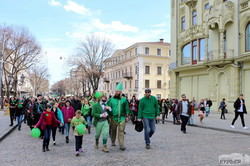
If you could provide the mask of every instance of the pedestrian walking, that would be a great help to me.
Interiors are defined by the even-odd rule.
[[[47,104],[45,107],[45,111],[42,113],[38,122],[34,127],[35,128],[40,127],[44,132],[44,136],[43,140],[42,149],[43,152],[48,151],[50,151],[49,146],[51,132],[52,126],[55,127],[59,126],[61,124],[62,126],[62,123],[58,120],[56,118],[54,112],[51,111],[51,107],[52,108],[50,104]]]
[[[151,143],[150,139],[154,133],[156,129],[155,126],[156,121],[154,120],[159,120],[160,114],[159,106],[156,97],[152,96],[151,93],[151,89],[145,89],[145,95],[144,97],[140,99],[138,117],[138,121],[142,121],[143,119],[144,125],[144,136],[146,147],[146,149],[150,149],[150,143]]]
[[[88,132],[90,135],[91,129],[91,125],[92,117],[91,115],[92,107],[89,103],[89,100],[87,98],[84,100],[84,104],[82,106],[81,111],[83,116],[86,121],[87,119],[88,127]]]
[[[198,111],[198,115],[200,119],[200,123],[203,124],[204,114],[205,110],[205,106],[204,105],[205,102],[202,98],[201,100],[198,107],[199,108]]]
[[[16,110],[15,116],[17,120],[18,124],[18,130],[20,131],[21,130],[21,126],[23,118],[24,112],[23,101],[21,100],[19,100],[18,103]]]
[[[74,109],[74,111],[81,110],[82,106],[81,100],[79,100],[79,98],[76,94],[73,99],[72,101],[71,99],[71,105]]]
[[[235,113],[235,117],[232,122],[231,127],[234,128],[235,128],[234,124],[238,117],[239,116],[240,116],[243,128],[243,129],[247,129],[249,128],[245,126],[244,118],[244,114],[247,114],[247,112],[245,104],[245,100],[243,98],[243,94],[240,94],[239,98],[234,102]]]
[[[133,94],[132,100],[131,98],[129,105],[130,107],[131,112],[132,110],[132,115],[131,120],[134,125],[135,123],[135,122],[137,119],[138,114],[138,110],[139,102]]]
[[[75,155],[78,156],[79,156],[80,152],[83,152],[82,146],[83,134],[82,134],[77,131],[77,126],[79,125],[83,125],[81,124],[87,125],[87,123],[83,116],[80,115],[82,114],[80,110],[77,110],[75,113],[75,115],[71,121],[70,125],[72,128],[74,133],[75,139],[75,147],[76,151]],[[84,132],[86,132],[86,127],[85,130]]]
[[[170,110],[170,114],[171,112],[173,116],[173,124],[180,124],[180,123],[177,111],[178,107],[178,100],[176,99],[172,99]]]
[[[94,118],[94,123],[93,123],[96,128],[95,141],[95,148],[98,149],[100,135],[102,134],[102,140],[103,146],[102,151],[105,152],[109,152],[108,148],[107,147],[107,142],[109,134],[109,129],[108,116],[110,113],[111,109],[112,108],[106,105],[107,99],[107,97],[105,96],[101,96],[98,98],[101,98],[100,102],[94,104],[93,107],[92,111],[92,115]]]
[[[168,108],[167,103],[165,99],[162,99],[161,106],[162,121],[162,123],[163,125],[166,117],[167,120],[168,114]]]
[[[62,111],[64,119],[64,127],[62,129],[62,134],[64,134],[64,129],[66,130],[65,135],[66,135],[65,140],[66,138],[66,143],[69,143],[69,137],[70,125],[71,121],[75,114],[74,108],[71,105],[71,103],[68,99],[66,102],[66,106],[62,108]]]
[[[52,103],[51,102],[52,107],[52,111],[54,112],[56,119],[60,121],[62,124],[61,126],[65,125],[64,124],[64,120],[62,111],[58,108],[58,103],[56,102]],[[56,126],[52,126],[52,133],[53,145],[56,145],[56,132],[58,127]]]
[[[186,95],[184,94],[181,95],[182,99],[183,100],[179,101],[178,106],[178,114],[180,117],[182,122],[181,125],[181,130],[185,135],[186,133],[186,125],[190,116],[191,116],[191,109],[189,101],[186,99]]]
[[[107,105],[111,107],[112,111],[112,113],[110,117],[111,119],[111,124],[110,122],[111,128],[111,136],[112,146],[116,146],[115,144],[117,132],[118,129],[118,142],[120,147],[121,148],[119,149],[124,151],[126,149],[124,145],[124,132],[126,124],[125,121],[128,121],[130,112],[129,105],[126,98],[125,97],[121,97],[121,95],[123,87],[121,83],[119,83],[116,87],[115,91],[115,95],[108,101]]]
[[[8,126],[13,126],[13,121],[15,120],[15,116],[17,107],[17,100],[13,97],[11,97],[10,100],[9,108],[10,110],[10,125]]]
[[[226,105],[224,97],[220,103],[219,109],[221,110],[221,118],[219,119],[226,119],[225,116],[225,110],[227,105]]]
[[[188,121],[188,125],[189,125],[193,126],[194,124],[194,116],[195,104],[195,100],[192,100],[190,104],[191,110],[191,115]]]
[[[207,105],[205,107],[205,115],[207,118],[210,113],[210,108],[208,102]]]

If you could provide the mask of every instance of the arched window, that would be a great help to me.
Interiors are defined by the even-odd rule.
[[[189,43],[183,47],[182,50],[182,54],[181,63],[182,65],[189,64],[190,64],[191,60],[191,50],[190,43]]]
[[[247,52],[250,51],[250,21],[247,25],[246,30],[246,35],[245,33],[246,37],[246,50]]]

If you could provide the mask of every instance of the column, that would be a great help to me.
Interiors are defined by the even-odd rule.
[[[224,29],[220,29],[219,31],[220,37],[220,48],[219,59],[224,59]]]

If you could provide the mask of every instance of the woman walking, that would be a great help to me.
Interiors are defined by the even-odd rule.
[[[162,124],[164,124],[165,116],[167,120],[168,112],[168,107],[165,99],[162,99],[161,106],[162,121]]]
[[[66,106],[62,108],[63,118],[64,116],[64,128],[63,128],[62,129],[62,133],[64,133],[64,129],[65,128],[66,132],[66,143],[69,143],[69,137],[70,125],[71,121],[75,114],[74,108],[71,105],[71,103],[68,99],[66,102]]]
[[[11,122],[9,126],[13,126],[13,122],[15,119],[16,110],[17,106],[17,103],[14,97],[11,97],[10,100],[10,106],[9,104],[10,112],[10,122]]]
[[[84,105],[82,105],[81,112],[84,117],[84,119],[85,119],[87,120],[88,130],[89,135],[91,131],[91,119],[92,121],[91,113],[92,107],[89,103],[89,100],[87,99],[84,100]]]
[[[21,129],[21,125],[24,113],[23,102],[22,100],[19,100],[18,103],[16,110],[15,118],[16,116],[17,119],[18,125],[18,129],[20,132]]]
[[[42,129],[44,132],[44,136],[42,148],[43,152],[45,152],[45,147],[46,149],[46,151],[50,151],[49,149],[49,145],[51,132],[52,126],[57,128],[60,123],[62,125],[60,121],[57,120],[53,111],[51,111],[51,105],[47,104],[45,107],[46,110],[42,113],[40,118],[38,122],[34,127],[34,128],[41,127],[41,131]]]
[[[58,102],[54,102],[53,104],[52,102],[52,112],[54,112],[56,119],[60,121],[62,124],[62,125],[64,124],[64,120],[62,112],[58,107]],[[55,141],[57,126],[52,126],[52,133],[53,145],[56,145],[56,141]]]

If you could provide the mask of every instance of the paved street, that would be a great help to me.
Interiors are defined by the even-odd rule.
[[[134,130],[132,124],[128,122],[126,129],[127,133],[125,139],[127,149],[125,152],[118,150],[118,147],[110,147],[110,140],[109,142],[110,152],[106,154],[99,150],[94,149],[94,131],[90,134],[85,135],[83,141],[84,152],[78,158],[74,154],[74,139],[72,134],[70,137],[70,143],[66,144],[63,136],[58,131],[57,136],[57,146],[50,145],[50,151],[45,153],[42,152],[42,140],[30,137],[29,128],[24,124],[21,131],[16,130],[0,143],[1,166],[13,166],[17,165],[30,166],[28,165],[37,166],[49,165],[72,166],[79,165],[88,166],[92,165],[94,166],[101,165],[120,166],[124,165],[139,166],[150,166],[154,165],[161,166],[177,166],[181,165],[188,166],[206,166],[204,165],[213,166],[218,165],[218,158],[220,154],[242,153],[249,154],[250,148],[249,136],[218,131],[187,126],[187,133],[186,135],[180,132],[180,126],[174,125],[170,123],[161,124],[157,124],[157,130],[152,139],[152,149],[146,151],[143,139],[143,133],[139,133]]]

